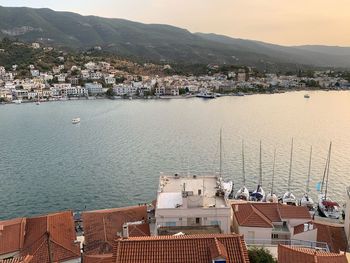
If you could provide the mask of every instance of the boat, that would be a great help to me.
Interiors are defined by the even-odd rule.
[[[72,124],[77,124],[81,122],[79,121],[81,121],[79,117],[77,118],[73,118],[72,120]]]
[[[233,188],[233,182],[231,181],[227,181],[223,180],[222,175],[222,129],[220,129],[220,166],[218,182],[221,193],[225,194],[224,195],[224,198],[227,199],[229,198],[232,192]]]
[[[21,104],[22,102],[22,100],[18,99],[17,100],[13,100],[13,103],[17,104]]]
[[[282,200],[282,202],[283,204],[297,206],[298,204],[297,200],[293,193],[292,193],[290,188],[291,188],[292,167],[293,157],[293,148],[294,144],[293,139],[292,137],[291,149],[290,162],[289,174],[288,183],[288,188],[287,192],[283,195]]]
[[[312,147],[311,145],[310,152],[309,165],[308,172],[308,176],[307,181],[305,194],[303,196],[300,201],[300,205],[303,206],[307,207],[311,215],[314,215],[315,213],[315,205],[313,200],[309,195],[310,190],[309,186],[310,182],[311,166],[312,158]]]
[[[38,101],[37,100],[36,105],[40,105],[40,101]]]
[[[244,142],[242,139],[242,167],[243,181],[243,185],[237,192],[235,196],[235,199],[243,200],[248,201],[249,199],[249,191],[246,187],[245,168],[244,150]]]
[[[318,203],[318,211],[321,217],[322,216],[328,218],[335,219],[339,219],[341,212],[341,210],[339,204],[331,199],[327,194],[328,194],[328,186],[329,176],[330,162],[331,152],[332,142],[330,142],[330,144],[327,159],[323,176],[322,184],[321,189],[319,196]],[[325,190],[323,194],[323,188],[325,184]]]
[[[276,148],[274,151],[273,163],[272,176],[271,191],[266,195],[265,202],[274,203],[278,203],[278,198],[276,194],[274,192],[274,188],[273,190],[274,184],[275,167],[276,157]]]
[[[206,92],[200,92],[200,93],[196,95],[196,97],[208,99],[212,99],[216,98],[216,95],[213,93],[205,91]]]
[[[259,176],[259,182],[257,186],[256,190],[253,191],[250,196],[251,201],[253,201],[262,202],[265,198],[265,193],[262,187],[262,144],[260,140],[260,157]]]
[[[310,95],[309,94],[305,94],[304,97],[305,98],[310,98]]]

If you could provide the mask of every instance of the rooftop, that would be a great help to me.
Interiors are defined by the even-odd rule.
[[[210,262],[215,259],[224,259],[228,262],[237,262],[244,263],[249,261],[247,250],[243,236],[235,234],[205,234],[207,235],[167,236],[143,237],[116,240],[114,248],[113,259],[112,263],[146,262],[150,263],[154,262],[161,263],[171,262],[173,263],[182,262],[205,263]]]
[[[180,175],[175,174],[175,175],[160,175],[157,204],[157,209],[161,209],[185,207],[197,207],[208,208],[212,207],[221,208],[228,207],[227,203],[222,195],[217,196],[218,188],[218,181],[217,176],[207,175],[209,176],[184,175]],[[188,201],[188,203],[184,203],[185,197]]]

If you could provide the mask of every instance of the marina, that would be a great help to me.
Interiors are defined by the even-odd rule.
[[[310,157],[310,147],[313,146],[312,163],[310,174],[308,197],[318,203],[316,184],[322,181],[330,138],[333,144],[327,196],[341,206],[344,202],[344,190],[348,181],[346,172],[350,164],[348,157],[350,124],[344,115],[350,98],[349,92],[330,92],[312,92],[312,100],[304,100],[302,92],[238,97],[223,97],[212,100],[159,100],[155,101],[91,100],[43,103],[39,107],[34,104],[6,105],[0,109],[0,122],[8,125],[0,125],[0,145],[13,150],[0,152],[0,174],[1,180],[0,191],[3,201],[0,215],[1,219],[38,214],[68,208],[76,211],[125,206],[154,199],[159,172],[178,173],[194,175],[216,174],[220,172],[218,136],[222,126],[222,180],[233,182],[233,196],[244,186],[249,191],[257,190],[260,174],[260,161],[259,144],[262,139],[262,187],[267,195],[272,191],[280,197],[287,191],[290,159],[290,139],[294,137],[292,177],[290,188],[297,199],[301,200],[306,190]],[[83,121],[77,126],[71,124],[71,119],[78,115]],[[276,148],[275,170],[273,174],[274,148]],[[244,138],[244,151],[242,155],[242,142]],[[244,166],[241,162],[244,154]],[[134,191],[128,191],[131,185]],[[322,122],[317,121],[322,116]]]

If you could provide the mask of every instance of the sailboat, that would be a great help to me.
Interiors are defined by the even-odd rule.
[[[276,194],[274,192],[274,188],[273,190],[274,184],[275,167],[276,157],[276,148],[274,151],[273,165],[272,176],[271,190],[269,194],[268,193],[265,199],[266,202],[275,203],[279,202],[278,201],[278,198]]]
[[[244,142],[242,139],[242,167],[243,181],[243,185],[237,192],[235,196],[235,199],[238,199],[248,201],[249,199],[249,191],[246,187],[245,168],[244,150]]]
[[[251,195],[251,199],[252,201],[256,201],[260,202],[264,200],[265,196],[265,193],[262,187],[262,145],[260,140],[260,161],[259,172],[260,176],[259,177],[259,182],[257,186],[257,189],[253,191],[253,193]]]
[[[288,184],[288,188],[287,192],[283,195],[282,200],[283,204],[291,205],[295,206],[299,204],[298,203],[295,196],[294,195],[291,191],[290,189],[291,183],[292,168],[293,156],[293,137],[292,139],[291,149],[290,162],[289,175]]]
[[[220,131],[220,169],[219,176],[218,180],[219,186],[224,195],[224,198],[227,200],[232,192],[233,188],[233,182],[231,181],[226,181],[222,179],[222,128]]]
[[[332,142],[330,142],[330,144],[327,159],[323,177],[321,189],[319,196],[318,205],[318,210],[320,215],[324,217],[335,219],[338,219],[340,216],[340,207],[338,203],[333,201],[328,195],[327,197],[328,191],[328,184],[329,176],[330,162],[331,152]],[[325,191],[323,194],[323,187],[325,183]]]
[[[306,206],[309,210],[312,215],[315,213],[314,201],[313,200],[309,195],[310,190],[309,186],[310,182],[311,166],[312,160],[312,147],[311,145],[310,151],[309,166],[308,171],[308,175],[306,187],[306,191],[302,198],[301,197],[300,204],[302,206]]]

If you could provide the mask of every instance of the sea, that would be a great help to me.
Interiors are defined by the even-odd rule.
[[[303,98],[306,92],[290,92],[281,94],[253,95],[238,97],[230,96],[213,99],[192,98],[188,99],[128,100],[82,100],[49,102],[38,105],[34,103],[24,103],[17,105],[0,105],[0,219],[37,215],[69,209],[79,211],[128,206],[152,202],[156,197],[160,173],[171,174],[205,175],[220,173],[220,130],[222,130],[222,177],[234,181],[235,190],[241,188],[243,179],[242,140],[244,144],[246,184],[252,191],[256,188],[259,178],[259,146],[261,140],[263,185],[266,192],[270,191],[272,182],[273,153],[276,148],[276,159],[274,191],[281,196],[288,188],[292,137],[294,142],[291,176],[291,190],[299,199],[305,191],[309,164],[310,147],[313,147],[310,184],[311,196],[317,201],[316,185],[323,177],[330,142],[332,142],[328,190],[329,196],[340,203],[344,202],[350,176],[350,91],[309,91],[310,99]],[[74,117],[81,117],[80,124],[71,124]]]

